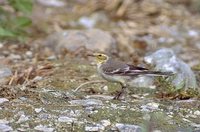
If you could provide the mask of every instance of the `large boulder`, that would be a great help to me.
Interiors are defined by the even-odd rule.
[[[59,32],[54,33],[48,37],[45,44],[57,53],[59,53],[64,50],[72,51],[72,52],[84,47],[84,48],[95,51],[106,52],[111,52],[111,50],[116,50],[116,45],[115,41],[112,37],[108,32],[97,29],[90,29],[88,30],[67,30]]]

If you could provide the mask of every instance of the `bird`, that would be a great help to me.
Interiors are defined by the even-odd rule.
[[[124,90],[127,86],[127,81],[130,81],[131,78],[137,77],[141,75],[152,76],[169,76],[174,74],[171,72],[169,72],[153,71],[146,68],[136,66],[120,61],[114,59],[107,55],[103,53],[93,53],[91,54],[87,54],[90,56],[95,57],[95,58],[97,65],[97,71],[100,76],[104,79],[110,82],[117,83],[119,83],[121,86],[121,91],[117,93],[113,99],[119,99],[122,94]]]

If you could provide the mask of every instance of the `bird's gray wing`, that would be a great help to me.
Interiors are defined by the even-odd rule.
[[[111,60],[106,63],[102,65],[102,69],[105,74],[112,75],[119,75],[123,76],[132,75],[138,75],[145,71],[149,70],[148,69],[140,67],[137,67],[132,65],[126,64],[122,62],[118,61]]]
[[[166,76],[174,74],[171,72],[166,72],[156,71],[152,71],[142,67],[139,67],[128,64],[122,63],[124,62],[114,61],[109,61],[111,62],[107,62],[107,63],[102,65],[102,69],[104,73],[104,74],[111,75],[128,76],[144,75],[155,76]]]

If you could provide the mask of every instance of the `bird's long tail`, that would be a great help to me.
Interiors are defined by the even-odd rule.
[[[143,74],[149,76],[171,76],[175,74],[172,72],[168,72],[154,71],[144,71],[139,74]]]
[[[143,70],[137,71],[139,70],[135,70],[133,71],[129,71],[124,74],[121,75],[125,75],[126,77],[126,75],[131,76],[139,75],[154,76],[171,76],[175,74],[172,72],[168,72],[154,71]]]

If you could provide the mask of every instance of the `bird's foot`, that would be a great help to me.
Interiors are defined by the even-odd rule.
[[[124,92],[124,89],[127,87],[122,86],[122,87],[121,91],[118,92],[113,99],[115,100],[119,100],[121,96]]]
[[[117,93],[113,99],[114,100],[119,100],[123,92],[124,91],[121,91]]]

